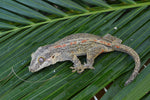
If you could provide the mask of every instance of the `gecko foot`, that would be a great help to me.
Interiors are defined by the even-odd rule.
[[[84,67],[86,67],[88,69],[96,69],[94,67],[89,64],[85,63],[84,62]]]
[[[85,70],[83,69],[87,69],[87,67],[82,66],[79,66],[75,67],[70,67],[72,70],[73,68],[72,72],[76,72],[77,70],[77,73],[81,73]]]

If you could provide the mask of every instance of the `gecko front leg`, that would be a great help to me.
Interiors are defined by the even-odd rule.
[[[93,67],[94,61],[94,59],[103,52],[104,52],[103,48],[99,47],[95,47],[91,49],[87,52],[87,63],[84,64],[85,67],[89,69],[96,69]]]
[[[71,60],[74,64],[74,67],[69,67],[74,70],[71,71],[73,72],[77,71],[77,73],[82,73],[84,70],[85,69],[87,68],[83,66],[80,61],[76,55],[73,55]]]

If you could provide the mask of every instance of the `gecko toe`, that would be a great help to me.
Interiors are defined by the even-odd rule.
[[[77,71],[79,74],[83,72],[84,70],[83,66],[82,68],[81,66]]]
[[[96,69],[93,67],[87,67],[90,69]]]
[[[83,72],[81,71],[77,71],[78,74],[81,74]]]
[[[72,68],[72,72],[76,72],[78,70],[74,67],[70,67],[71,70]]]
[[[72,72],[76,72],[76,70],[72,70]]]
[[[90,65],[85,63],[84,65],[85,69],[96,69],[94,67]]]
[[[75,69],[75,67],[70,67],[70,69]]]
[[[86,69],[88,68],[82,65],[81,66],[71,67],[69,68],[72,69],[72,72],[75,72],[78,71],[76,72],[80,74],[81,73]]]

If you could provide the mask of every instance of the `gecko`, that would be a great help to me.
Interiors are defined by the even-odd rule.
[[[82,73],[85,69],[95,69],[93,66],[95,58],[102,53],[108,52],[117,51],[123,52],[129,54],[134,59],[135,63],[135,67],[133,72],[129,78],[125,83],[125,85],[127,85],[134,80],[136,76],[137,76],[140,69],[140,60],[139,56],[133,49],[128,46],[121,44],[122,40],[116,37],[111,35],[112,34],[107,34],[102,37],[95,35],[87,33],[77,33],[79,34],[74,34],[67,36],[60,40],[52,44],[47,45],[39,47],[36,51],[31,54],[32,59],[29,67],[29,71],[32,72],[36,72],[46,67],[54,64],[61,61],[70,61],[73,63],[73,67],[69,67],[72,69],[72,72]],[[82,64],[78,58],[78,56],[83,56],[81,55],[86,55],[86,63]]]

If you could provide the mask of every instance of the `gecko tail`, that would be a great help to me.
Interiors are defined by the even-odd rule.
[[[131,48],[127,46],[120,44],[118,45],[114,45],[115,47],[113,48],[117,51],[119,51],[127,53],[131,56],[132,56],[135,62],[135,67],[133,72],[129,78],[125,83],[124,85],[126,86],[127,85],[133,81],[138,74],[138,73],[140,69],[140,64],[141,66],[139,55]]]

